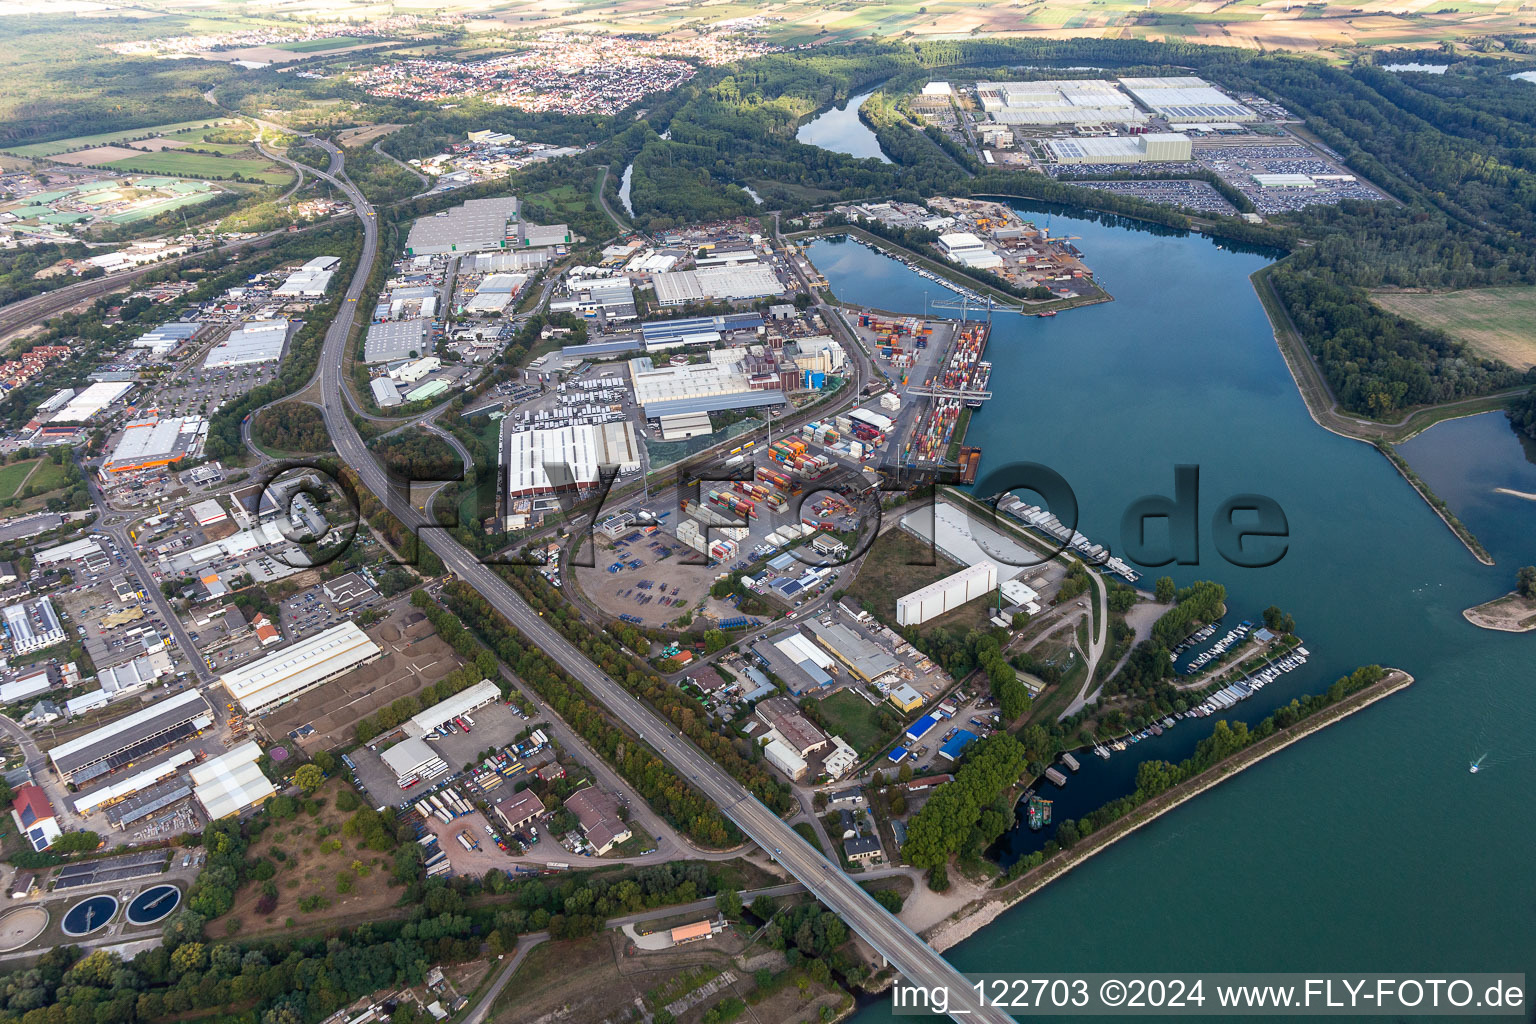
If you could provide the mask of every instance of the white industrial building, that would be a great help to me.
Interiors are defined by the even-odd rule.
[[[78,560],[103,553],[98,543],[89,539],[81,539],[38,551],[33,556],[35,565],[41,567],[65,561]]]
[[[499,273],[490,275],[481,280],[469,301],[463,305],[462,312],[470,314],[498,314],[507,308],[528,279],[528,275],[519,273]]]
[[[97,382],[88,386],[72,397],[66,405],[53,417],[52,422],[62,423],[75,422],[87,422],[127,395],[136,386],[131,382]]]
[[[1213,122],[1251,122],[1259,120],[1259,114],[1198,77],[1183,76],[1179,77],[1122,77],[1118,80],[1121,86],[1144,106],[1170,123]]]
[[[809,763],[781,739],[771,738],[763,748],[765,758],[793,781],[798,781],[806,775]]]
[[[386,408],[401,404],[401,397],[399,389],[395,382],[386,376],[371,378],[370,385],[376,403],[382,408]]]
[[[309,260],[300,268],[294,272],[273,292],[274,296],[283,297],[315,298],[322,297],[327,290],[335,269],[339,265],[340,257],[322,256]]]
[[[414,383],[420,380],[441,368],[442,364],[440,358],[433,356],[427,356],[389,371],[389,376],[394,379],[403,383]]]
[[[431,350],[431,320],[425,317],[376,323],[369,327],[364,346],[364,362],[370,364],[419,357]]]
[[[1149,133],[1135,136],[1117,136],[1051,140],[1044,145],[1053,160],[1060,164],[1127,163],[1144,162],[1187,161],[1191,159],[1192,149],[1190,137],[1180,133]]]
[[[13,655],[22,655],[60,643],[65,639],[64,630],[49,596],[44,596],[31,601],[21,601],[3,608],[3,620]]]
[[[573,239],[572,233],[566,224],[538,225],[522,222],[520,235],[522,248],[555,247],[569,245]]]
[[[747,300],[781,294],[785,288],[771,268],[760,263],[749,263],[702,267],[692,270],[653,274],[658,306],[672,306],[715,299],[726,300]]]
[[[638,472],[642,463],[639,442],[632,423],[626,420],[597,424],[576,424],[563,427],[517,431],[507,434],[503,453],[508,497],[549,493],[592,486],[599,483],[599,467],[617,467],[619,474]]]
[[[1000,256],[988,249],[979,237],[969,232],[952,232],[941,235],[938,242],[939,249],[948,258],[969,267],[985,269],[989,269],[1001,266],[1004,262]]]
[[[898,598],[896,608],[898,624],[903,626],[920,624],[957,608],[975,599],[992,593],[998,587],[998,568],[992,562],[983,560],[918,590]]]
[[[978,82],[977,91],[984,110],[996,121],[1008,124],[1043,125],[1094,125],[1110,123],[1145,123],[1149,118],[1115,83],[1105,80],[1049,80],[1018,82]]]
[[[246,809],[260,804],[275,795],[275,788],[262,772],[258,764],[262,752],[256,741],[248,741],[219,756],[193,767],[189,773],[194,786],[193,794],[210,820],[217,820],[237,814]]]
[[[289,323],[286,319],[252,321],[241,324],[238,330],[232,331],[228,337],[211,348],[204,363],[205,368],[251,365],[280,360],[288,335]]]
[[[100,786],[75,798],[74,806],[77,813],[84,815],[102,807],[118,802],[164,779],[174,775],[182,767],[193,762],[196,758],[192,750],[186,750],[177,753],[167,760],[118,780],[109,785]]]
[[[469,200],[462,205],[429,217],[419,218],[413,225],[408,237],[406,254],[412,256],[454,253],[473,253],[510,248],[517,237],[516,221],[520,205],[515,197],[492,198]]]
[[[263,713],[326,681],[379,657],[382,651],[354,622],[346,621],[243,667],[222,676],[220,681],[248,715]]]
[[[601,312],[607,320],[633,320],[637,315],[634,299],[634,290],[628,278],[622,277],[571,280],[568,285],[569,296],[551,300],[549,306],[550,312],[570,312],[587,315],[594,315]]]
[[[411,718],[403,727],[407,735],[420,737],[425,735],[444,723],[462,715],[470,713],[499,699],[501,694],[500,688],[487,678],[424,710]]]
[[[635,401],[643,407],[647,419],[686,413],[706,412],[786,404],[787,400],[781,390],[754,390],[739,361],[741,351],[717,350],[710,353],[710,362],[675,366],[656,367],[650,357],[639,357],[628,361]]]
[[[381,761],[393,771],[402,787],[413,779],[430,778],[446,770],[448,765],[439,754],[424,740],[418,737],[410,736],[382,752]]]
[[[1262,173],[1251,175],[1256,184],[1265,188],[1316,188],[1316,181],[1309,175],[1300,173],[1281,173],[1269,174]]]
[[[141,655],[129,661],[101,670],[98,674],[98,689],[66,701],[66,708],[72,717],[106,705],[112,701],[136,694],[148,688],[160,675],[169,673],[173,666],[170,655],[163,650]]]
[[[47,692],[52,687],[52,679],[47,666],[17,675],[14,679],[0,685],[0,704],[7,704]]]
[[[131,344],[133,348],[149,350],[151,356],[158,358],[167,355],[173,351],[183,342],[195,336],[204,325],[193,322],[174,322],[162,325],[142,335]]]
[[[173,464],[187,458],[196,458],[201,454],[206,441],[208,421],[200,416],[161,418],[155,414],[127,424],[111,454],[102,464],[102,471],[109,474],[147,469]]]

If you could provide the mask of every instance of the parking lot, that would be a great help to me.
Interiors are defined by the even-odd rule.
[[[196,414],[210,416],[228,402],[273,379],[279,364],[275,361],[252,365],[203,369],[200,355],[180,372],[166,378],[156,392],[156,405],[163,417],[172,417]]]
[[[489,869],[509,869],[512,865],[510,854],[501,850],[487,832],[488,821],[485,815],[477,811],[457,818],[446,824],[432,814],[424,819],[429,829],[439,837],[439,846],[446,853],[454,873],[480,877]],[[480,846],[480,850],[466,850],[455,836],[466,830]],[[498,828],[496,832],[500,835],[504,829]]]

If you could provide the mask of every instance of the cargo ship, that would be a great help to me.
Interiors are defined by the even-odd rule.
[[[1052,802],[1036,796],[1031,796],[1028,801],[1026,809],[1026,819],[1031,830],[1038,831],[1051,823]]]
[[[980,361],[976,365],[970,381],[967,387],[979,391],[985,391],[988,386],[993,365],[988,361]],[[984,399],[978,397],[966,398],[964,406],[972,410],[981,409]]]
[[[958,464],[958,482],[962,485],[968,485],[974,483],[978,472],[981,449],[977,447],[961,446]]]

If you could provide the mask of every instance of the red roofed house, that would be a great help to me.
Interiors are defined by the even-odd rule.
[[[258,638],[263,646],[282,642],[282,636],[277,627],[262,613],[259,613],[251,620]]]
[[[11,814],[19,830],[28,840],[35,851],[45,850],[62,834],[49,799],[41,787],[33,783],[27,783],[16,789]]]

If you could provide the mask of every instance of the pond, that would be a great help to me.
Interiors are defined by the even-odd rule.
[[[850,98],[841,105],[828,108],[800,127],[796,134],[797,141],[835,152],[845,153],[857,158],[873,158],[885,163],[893,162],[883,153],[875,134],[858,116],[859,107],[878,90],[872,89]]]

